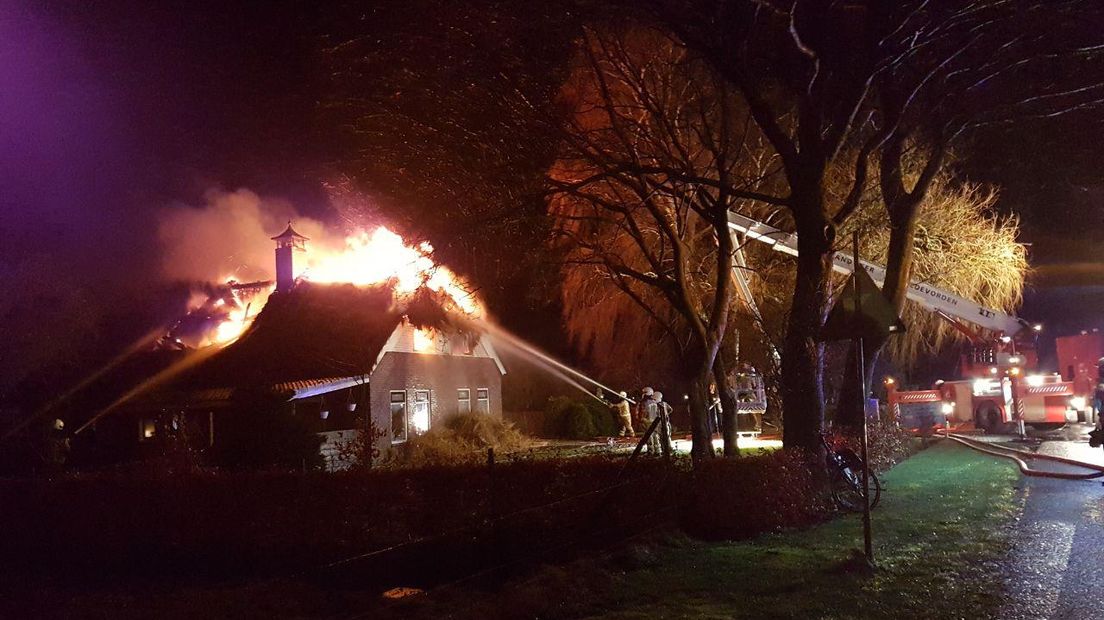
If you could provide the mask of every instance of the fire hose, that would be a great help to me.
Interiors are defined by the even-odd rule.
[[[1102,466],[1057,456],[1027,452],[1022,450],[982,442],[960,435],[944,431],[940,433],[950,439],[977,451],[994,456],[1011,460],[1016,463],[1021,473],[1026,476],[1074,480],[1086,480],[1104,477],[1104,466]],[[1093,473],[1080,474],[1033,469],[1026,463],[1025,458],[1050,461],[1084,469],[1093,470]]]

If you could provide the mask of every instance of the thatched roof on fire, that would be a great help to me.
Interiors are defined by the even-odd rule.
[[[271,389],[280,385],[367,374],[371,371],[379,353],[404,315],[415,325],[450,332],[462,331],[449,308],[451,304],[446,295],[423,288],[411,295],[400,296],[389,286],[358,287],[351,285],[327,285],[301,283],[292,291],[273,294],[246,334],[180,379],[175,387],[187,389],[222,387]]]

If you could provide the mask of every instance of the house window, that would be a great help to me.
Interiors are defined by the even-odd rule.
[[[407,418],[406,395],[406,391],[390,391],[390,398],[391,425],[392,439],[392,443],[397,443],[407,441]]]
[[[156,435],[156,420],[148,418],[144,418],[139,420],[139,440],[143,441],[151,439]]]
[[[477,388],[477,411],[480,413],[490,413],[489,398],[489,390],[486,388]]]
[[[415,328],[413,334],[413,351],[421,353],[427,353],[432,352],[435,348],[435,335],[433,331],[419,328]]]
[[[413,432],[420,434],[428,430],[430,423],[430,391],[426,390],[417,390],[415,394],[413,409],[410,421]]]
[[[465,389],[458,389],[458,413],[463,414],[471,413],[471,400],[470,389],[463,388]]]

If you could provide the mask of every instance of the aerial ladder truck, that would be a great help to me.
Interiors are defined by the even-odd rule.
[[[1039,373],[1035,342],[1040,326],[1032,326],[1012,315],[983,306],[928,283],[911,281],[906,294],[908,299],[948,322],[968,339],[972,346],[960,359],[958,379],[937,381],[929,390],[901,390],[893,378],[885,378],[890,413],[905,427],[917,428],[925,420],[937,419],[953,425],[972,424],[991,433],[1014,425],[1056,428],[1085,416],[1088,409],[1084,397],[1075,395],[1072,382],[1065,381],[1056,373]],[[728,226],[738,249],[745,239],[761,242],[784,254],[797,256],[797,235],[730,211]],[[734,270],[737,292],[756,320],[761,318],[746,279],[747,267],[741,248],[735,253]],[[838,251],[832,258],[834,271],[849,275],[855,268],[853,257]],[[885,267],[866,261],[859,262],[879,287],[885,282]]]

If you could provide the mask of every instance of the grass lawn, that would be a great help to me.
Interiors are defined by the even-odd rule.
[[[873,515],[877,572],[869,577],[844,570],[847,559],[861,547],[861,517],[847,516],[804,531],[782,533],[734,543],[669,542],[622,552],[601,560],[580,561],[564,567],[548,568],[485,596],[467,591],[414,605],[405,611],[438,616],[499,615],[538,617],[664,618],[984,618],[994,616],[1002,598],[998,562],[1008,549],[1009,527],[1021,506],[1013,486],[1019,475],[1011,465],[944,441],[920,453],[885,474],[882,503]]]
[[[1008,464],[945,441],[909,459],[886,474],[882,504],[874,513],[875,556],[879,567],[873,578],[849,574],[839,568],[849,549],[861,549],[861,518],[849,516],[806,531],[773,535],[745,543],[700,545],[662,551],[654,566],[624,575],[621,603],[596,615],[623,618],[655,616],[742,617],[981,618],[994,615],[1000,604],[1001,585],[996,564],[1007,549],[1007,525],[1019,512],[1013,485],[1019,473]]]

